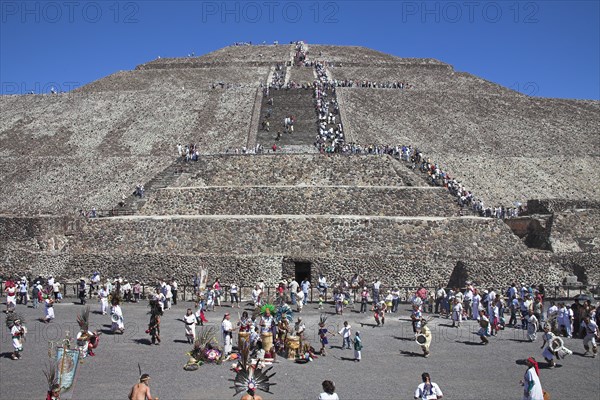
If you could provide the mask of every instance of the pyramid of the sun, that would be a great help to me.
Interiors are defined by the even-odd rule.
[[[315,79],[315,69],[294,63],[295,44],[271,46],[231,46],[200,57],[160,59],[109,76],[65,94],[0,96],[0,274],[42,274],[75,278],[97,269],[106,275],[133,277],[177,276],[184,280],[203,264],[215,275],[234,276],[238,283],[251,284],[261,277],[270,282],[300,274],[324,272],[332,279],[358,272],[367,278],[378,276],[398,285],[431,284],[472,278],[484,284],[504,284],[514,279],[555,284],[574,274],[583,282],[600,283],[598,239],[600,230],[599,192],[600,102],[530,97],[466,73],[456,72],[450,65],[431,59],[399,58],[361,47],[308,45],[308,59],[325,62],[330,79],[379,82],[407,82],[410,88],[338,87],[336,93],[347,142],[416,146],[488,204],[511,206],[515,201],[530,202],[532,217],[505,222],[495,219],[459,216],[457,203],[445,188],[428,186],[423,177],[389,155],[321,155],[313,148],[317,118],[311,89],[271,90],[269,105],[263,89],[278,73],[285,82],[308,83]],[[278,142],[285,152],[236,155],[230,149],[272,145],[279,124],[286,115],[296,116],[296,131]],[[131,215],[88,219],[78,216],[80,209],[116,210],[124,193]],[[197,143],[202,154],[199,162],[176,162],[176,144]],[[136,184],[146,184],[146,197],[140,201],[131,196]],[[260,128],[266,112],[271,112],[274,125],[269,133]]]

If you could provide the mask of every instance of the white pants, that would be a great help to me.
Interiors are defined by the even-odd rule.
[[[104,316],[107,312],[108,306],[108,299],[106,298],[101,298],[100,302],[101,310],[101,311]]]
[[[228,334],[224,334],[224,354],[226,355],[232,352],[232,340],[230,335]]]
[[[46,318],[47,320],[55,318],[54,309],[53,307],[47,307],[46,310],[45,315],[46,313]]]
[[[584,337],[583,341],[583,345],[586,347],[589,347],[590,342],[591,344],[593,349],[596,349],[597,347],[596,338],[594,334],[588,334]]]

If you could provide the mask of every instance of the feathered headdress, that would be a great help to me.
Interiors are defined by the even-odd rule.
[[[290,324],[293,320],[293,311],[288,305],[284,303],[278,307],[275,315],[275,319],[277,323],[281,322],[282,319],[286,319]]]
[[[324,326],[326,322],[328,317],[324,314],[321,314],[319,320],[319,326]]]
[[[90,307],[86,306],[84,310],[83,309],[77,317],[77,322],[82,331],[88,332],[89,328],[89,321]]]
[[[271,312],[269,313],[274,316],[276,313],[276,309],[274,305],[269,303],[267,303],[260,308],[260,314],[263,315],[264,315],[267,309]]]
[[[8,328],[8,329],[12,329],[16,322],[16,321],[20,321],[21,325],[25,323],[24,319],[21,314],[13,312],[12,313],[8,313],[6,317],[6,324]]]
[[[234,386],[235,392],[233,396],[235,396],[244,391],[252,395],[258,390],[268,393],[272,393],[269,387],[276,384],[269,382],[269,379],[277,373],[267,374],[273,368],[272,366],[266,369],[243,368],[238,371],[234,380]]]
[[[151,299],[149,302],[150,311],[149,312],[151,315],[156,316],[163,315],[163,310],[160,306],[159,301],[155,299]]]
[[[60,390],[59,380],[57,374],[57,366],[56,361],[52,360],[47,365],[43,372],[47,380],[48,386],[48,393],[54,393]]]
[[[120,295],[116,290],[111,293],[111,304],[114,305],[118,305],[120,304],[122,300]]]

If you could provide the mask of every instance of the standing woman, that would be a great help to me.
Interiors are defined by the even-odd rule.
[[[196,337],[196,329],[195,331],[197,321],[196,317],[190,308],[188,308],[184,317],[185,329],[186,338],[189,344],[194,344]]]
[[[222,287],[220,283],[220,278],[216,278],[216,279],[213,285],[213,288],[215,292],[215,301],[216,305],[220,306],[221,305],[220,303],[222,291]]]

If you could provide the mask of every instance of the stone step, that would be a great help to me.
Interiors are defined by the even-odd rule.
[[[202,188],[197,187],[169,188],[156,191],[142,210],[144,215],[224,215],[233,214],[264,215],[300,215],[319,214],[342,215],[423,216],[455,216],[459,207],[449,199],[444,188],[382,187],[364,186],[360,187],[348,186],[320,186],[316,187],[300,186],[270,186],[240,187],[218,186]]]

